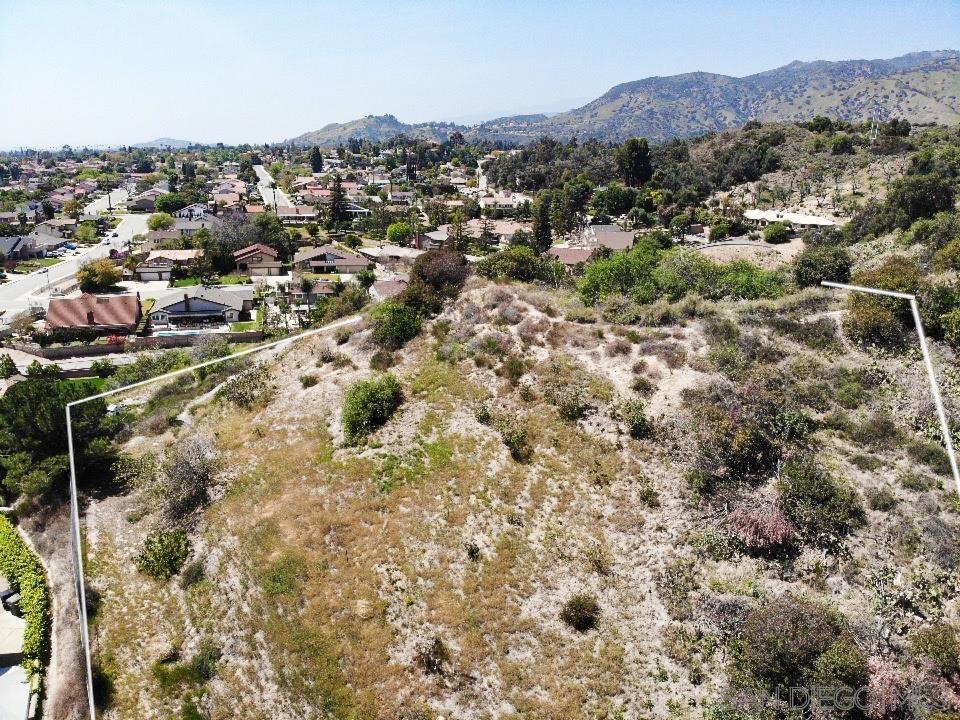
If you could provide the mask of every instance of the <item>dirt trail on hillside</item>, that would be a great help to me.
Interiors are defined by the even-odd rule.
[[[86,716],[87,708],[84,671],[85,663],[81,648],[71,545],[69,504],[65,502],[59,505],[38,511],[22,519],[21,526],[47,569],[51,598],[51,655],[46,678],[46,694],[43,717],[47,720],[78,720]]]

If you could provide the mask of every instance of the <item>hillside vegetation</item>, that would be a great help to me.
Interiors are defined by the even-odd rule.
[[[332,124],[292,139],[293,144],[336,146],[352,139],[382,142],[402,134],[410,137],[445,141],[457,130],[471,140],[525,144],[547,136],[563,141],[573,138],[621,142],[638,135],[657,143],[736,128],[753,119],[763,122],[809,120],[819,114],[854,122],[868,121],[879,107],[881,118],[902,117],[915,123],[950,124],[960,122],[960,55],[955,51],[916,52],[889,60],[866,60],[795,62],[779,68],[739,78],[706,72],[695,72],[663,77],[652,77],[617,85],[587,105],[554,115],[522,115],[502,117],[467,128],[449,123],[406,124],[389,115],[368,117],[341,124]]]

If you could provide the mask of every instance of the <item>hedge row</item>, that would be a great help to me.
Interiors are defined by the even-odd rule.
[[[44,569],[39,560],[22,539],[11,522],[6,517],[0,516],[0,572],[21,595],[20,605],[26,624],[23,652],[25,668],[33,672],[39,672],[46,662],[48,653],[50,622],[49,593]]]

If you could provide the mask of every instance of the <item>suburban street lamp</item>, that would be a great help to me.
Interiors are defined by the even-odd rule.
[[[828,281],[821,281],[822,286],[889,297],[906,300],[909,302],[919,340],[935,406],[939,421],[944,444],[947,452],[952,473],[956,486],[958,494],[960,494],[960,471],[958,467],[949,426],[935,374],[927,341],[923,328],[918,306],[916,296],[911,294]]]

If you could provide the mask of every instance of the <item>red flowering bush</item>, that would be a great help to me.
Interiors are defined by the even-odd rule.
[[[762,552],[772,552],[792,544],[797,536],[797,530],[794,525],[778,507],[769,505],[757,507],[740,506],[728,515],[727,522],[732,534],[749,549]]]

